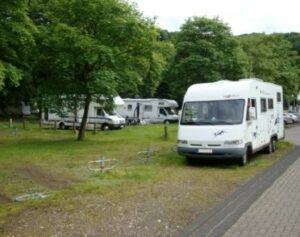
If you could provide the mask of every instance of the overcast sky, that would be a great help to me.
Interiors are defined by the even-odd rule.
[[[277,32],[300,32],[300,0],[216,0],[130,0],[128,1],[137,3],[139,11],[143,13],[144,16],[151,17],[157,17],[157,25],[162,28],[170,31],[174,31],[178,30],[188,17],[195,16],[204,16],[209,18],[218,17],[224,22],[228,24],[231,29],[233,34],[237,35],[245,33],[260,32],[270,33]]]

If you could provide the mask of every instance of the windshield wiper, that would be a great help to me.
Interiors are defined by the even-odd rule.
[[[235,124],[233,122],[229,122],[225,120],[216,120],[215,123],[222,124],[226,124],[230,125]]]
[[[213,121],[197,121],[196,124],[199,125],[213,125],[216,123]]]
[[[184,122],[181,122],[182,125],[196,125],[197,123],[193,121],[188,121]]]
[[[213,121],[191,121],[183,122],[180,124],[187,125],[225,125],[223,124],[227,125],[231,125],[236,123],[226,121],[224,120],[215,120]]]
[[[180,124],[187,125],[213,125],[216,123],[209,121],[186,121],[188,122],[183,122]]]

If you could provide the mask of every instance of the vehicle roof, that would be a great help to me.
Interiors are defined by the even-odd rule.
[[[174,100],[168,99],[150,98],[127,98],[123,99],[124,102],[127,103],[125,102],[138,103],[145,103],[158,102],[162,102],[167,103],[165,104],[171,107],[178,107],[178,103]]]
[[[209,83],[203,83],[195,84],[189,87],[186,93],[184,100],[192,101],[193,100],[209,100],[228,99],[232,99],[245,98],[250,95],[249,88],[256,89],[254,88],[259,88],[262,93],[262,89],[273,88],[270,90],[275,90],[275,88],[281,92],[281,86],[276,85],[272,83],[264,82],[260,79],[254,78],[249,79],[241,79],[237,81],[223,80],[218,81]]]

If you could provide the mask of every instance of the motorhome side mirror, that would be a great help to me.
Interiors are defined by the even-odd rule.
[[[249,112],[250,120],[255,120],[256,118],[256,111],[255,107],[249,107]]]

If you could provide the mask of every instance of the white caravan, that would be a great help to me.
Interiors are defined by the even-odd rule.
[[[232,158],[239,159],[240,165],[245,165],[249,155],[263,149],[270,153],[275,151],[276,140],[284,138],[283,101],[282,87],[271,83],[263,82],[262,80],[254,78],[255,79],[242,79],[238,81],[219,81],[210,83],[196,84],[189,87],[184,97],[183,109],[179,125],[177,147],[178,153],[186,157],[188,162],[191,162],[198,158]]]
[[[87,124],[87,129],[92,129],[95,125],[103,130],[118,128],[123,128],[125,125],[125,119],[118,114],[118,113],[114,111],[110,112],[105,111],[103,107],[99,104],[95,102],[91,102],[89,108]],[[50,109],[46,112],[42,113],[42,124],[52,124],[56,123],[58,127],[62,129],[72,127],[79,127],[80,125],[84,110],[83,109],[77,110],[77,116],[74,115],[74,113],[68,112],[65,110],[60,114],[56,113]],[[117,106],[124,104],[123,100],[119,97],[114,97],[114,104]]]
[[[142,122],[151,123],[162,123],[160,122],[167,123],[178,122],[178,116],[174,110],[178,108],[178,104],[175,100],[151,98],[147,99],[134,99],[128,98],[123,100],[125,105],[118,106],[117,111],[122,117],[126,118],[126,122],[130,124],[135,123],[144,123]]]

